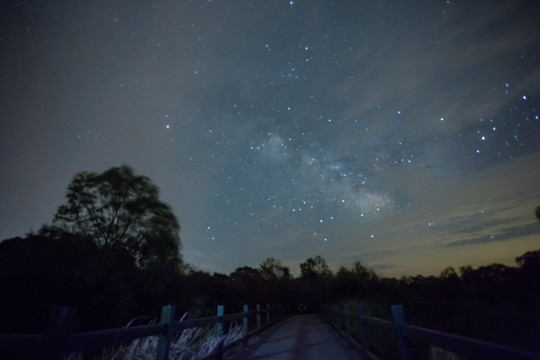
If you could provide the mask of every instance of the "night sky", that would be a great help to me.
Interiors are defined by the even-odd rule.
[[[78,171],[102,171],[125,163],[160,187],[160,199],[171,205],[181,224],[184,260],[204,270],[228,273],[240,266],[256,267],[268,257],[278,258],[297,275],[301,261],[320,254],[333,269],[359,260],[386,276],[437,274],[447,266],[502,264],[515,265],[515,257],[540,247],[540,226],[533,213],[540,204],[540,2],[536,1],[198,1],[2,1],[0,44],[0,240],[21,235],[51,222],[57,207],[64,202],[67,185]]]

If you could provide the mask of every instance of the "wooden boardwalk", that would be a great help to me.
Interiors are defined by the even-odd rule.
[[[360,359],[360,353],[350,346],[344,339],[339,337],[337,331],[327,324],[322,321],[318,315],[297,315],[291,316],[285,319],[264,335],[257,345],[226,359],[237,360],[317,360],[336,359],[345,360]]]

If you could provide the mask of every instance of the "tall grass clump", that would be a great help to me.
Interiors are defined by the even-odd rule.
[[[215,326],[210,326],[202,328],[193,328],[185,329],[174,335],[171,341],[169,352],[169,360],[196,360],[203,359],[213,353],[221,343],[225,346],[241,338],[242,336],[242,327],[235,324],[230,326],[227,332],[220,335],[217,331]],[[149,337],[136,339],[129,344],[119,345],[106,348],[98,352],[90,353],[71,353],[67,359],[70,360],[153,360],[156,358],[158,343],[158,335]]]

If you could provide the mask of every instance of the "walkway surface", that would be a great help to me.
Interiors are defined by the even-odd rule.
[[[345,360],[360,359],[360,354],[353,348],[342,338],[340,338],[336,330],[321,320],[319,315],[309,315],[299,315],[291,316],[283,320],[272,329],[261,340],[258,346],[241,356],[241,359],[254,360],[264,360],[268,359],[277,360],[313,360],[334,359]]]

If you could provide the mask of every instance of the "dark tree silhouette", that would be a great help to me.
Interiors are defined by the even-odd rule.
[[[237,295],[247,303],[259,303],[264,302],[268,295],[265,281],[261,273],[256,269],[248,266],[244,266],[235,269],[230,275],[230,277],[236,289]]]
[[[362,297],[374,292],[376,289],[378,278],[376,273],[361,262],[359,261],[354,263],[352,268],[348,268],[342,265],[334,276],[333,285],[333,296],[338,297]]]
[[[283,278],[285,275],[285,271],[289,272],[285,268],[281,263],[282,262],[271,257],[270,257],[263,261],[259,267],[259,270],[264,279],[269,280],[277,280]],[[288,277],[291,275],[287,272],[286,277]]]
[[[329,268],[326,262],[322,257],[318,255],[314,258],[308,258],[304,263],[300,264],[301,271],[302,277],[307,279],[316,278],[332,278],[332,273]]]
[[[142,300],[148,297],[149,288],[153,283],[144,280],[143,270],[136,267],[126,252],[104,252],[90,239],[57,230],[49,230],[28,237],[10,239],[0,242],[0,288],[7,289],[0,297],[0,332],[40,332],[46,322],[50,307],[67,305],[77,307],[79,330],[123,325],[136,315],[148,313],[151,308]]]
[[[304,262],[300,264],[301,276],[296,283],[297,291],[299,299],[307,308],[307,312],[317,311],[320,304],[328,301],[331,295],[330,291],[333,275],[326,262],[321,256],[317,256],[314,258],[309,258]]]
[[[122,249],[128,252],[140,268],[147,268],[159,264],[176,262],[178,266],[181,265],[180,248],[181,244],[179,234],[180,227],[177,219],[169,206],[158,199],[158,189],[146,176],[136,176],[130,167],[124,166],[114,167],[101,174],[82,172],[75,175],[67,190],[67,203],[59,207],[53,221],[55,225],[70,233],[90,238],[102,249]]]
[[[540,250],[534,250],[536,251],[531,251],[527,252],[520,256],[515,259],[517,264],[520,268],[534,268],[540,270]]]

